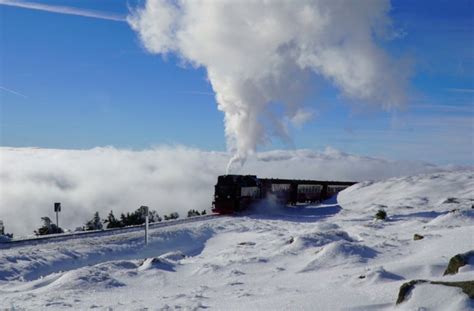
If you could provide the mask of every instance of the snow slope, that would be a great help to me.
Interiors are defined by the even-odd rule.
[[[122,310],[152,309],[281,310],[415,310],[423,306],[430,310],[471,310],[474,304],[459,288],[425,284],[416,286],[405,303],[395,306],[399,287],[405,282],[415,279],[453,281],[474,280],[474,266],[463,266],[457,275],[442,276],[451,256],[474,249],[474,171],[459,171],[412,176],[358,184],[340,193],[337,199],[318,206],[289,208],[269,204],[257,208],[251,213],[237,217],[223,217],[169,227],[152,229],[150,245],[144,247],[141,231],[36,244],[27,244],[0,250],[0,308],[41,310],[86,309],[92,308]],[[387,221],[375,220],[374,213],[383,208],[388,215]],[[414,233],[424,235],[423,239],[414,241]]]

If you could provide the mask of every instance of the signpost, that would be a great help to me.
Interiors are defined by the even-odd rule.
[[[0,235],[4,235],[5,234],[4,229],[4,224],[2,220],[0,220]]]
[[[149,220],[149,210],[148,206],[141,206],[141,209],[143,209],[145,213],[145,245],[149,244],[148,243],[148,238]]]
[[[56,224],[59,231],[59,218],[58,216],[60,211],[61,213],[61,203],[59,202],[55,202],[54,205],[54,210],[56,214]]]

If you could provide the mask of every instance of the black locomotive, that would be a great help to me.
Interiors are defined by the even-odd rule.
[[[274,196],[280,204],[291,205],[295,205],[298,203],[310,203],[319,202],[329,198],[340,191],[356,183],[357,182],[326,181],[304,180],[258,178],[254,175],[223,175],[218,177],[217,183],[215,186],[215,191],[212,211],[221,214],[229,214],[244,210],[252,204],[256,203],[270,195]]]

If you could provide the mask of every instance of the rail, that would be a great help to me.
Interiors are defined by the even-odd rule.
[[[128,232],[132,232],[144,230],[145,224],[137,225],[118,228],[114,228],[98,230],[85,231],[66,233],[45,235],[26,238],[13,239],[6,241],[0,243],[0,248],[9,248],[33,242],[35,244],[46,242],[53,240],[58,241],[81,238],[86,236],[88,237],[96,235],[100,236],[118,234]],[[212,214],[211,215],[201,216],[197,216],[188,218],[151,223],[149,225],[149,229],[172,226],[187,223],[192,223],[212,219],[217,217],[220,215]]]

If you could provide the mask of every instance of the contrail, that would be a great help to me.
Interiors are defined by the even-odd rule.
[[[450,92],[465,93],[474,93],[474,89],[464,88],[447,88],[446,90]]]
[[[114,14],[100,12],[96,11],[65,6],[58,6],[24,1],[16,0],[0,0],[0,4],[8,6],[44,11],[61,14],[75,15],[80,16],[100,19],[109,20],[113,21],[126,22],[126,17]]]
[[[194,91],[184,91],[180,93],[186,94],[197,95],[214,96],[215,96],[215,93],[210,92]]]
[[[25,95],[10,89],[0,86],[0,90],[2,90],[13,94],[24,98],[29,98]]]

